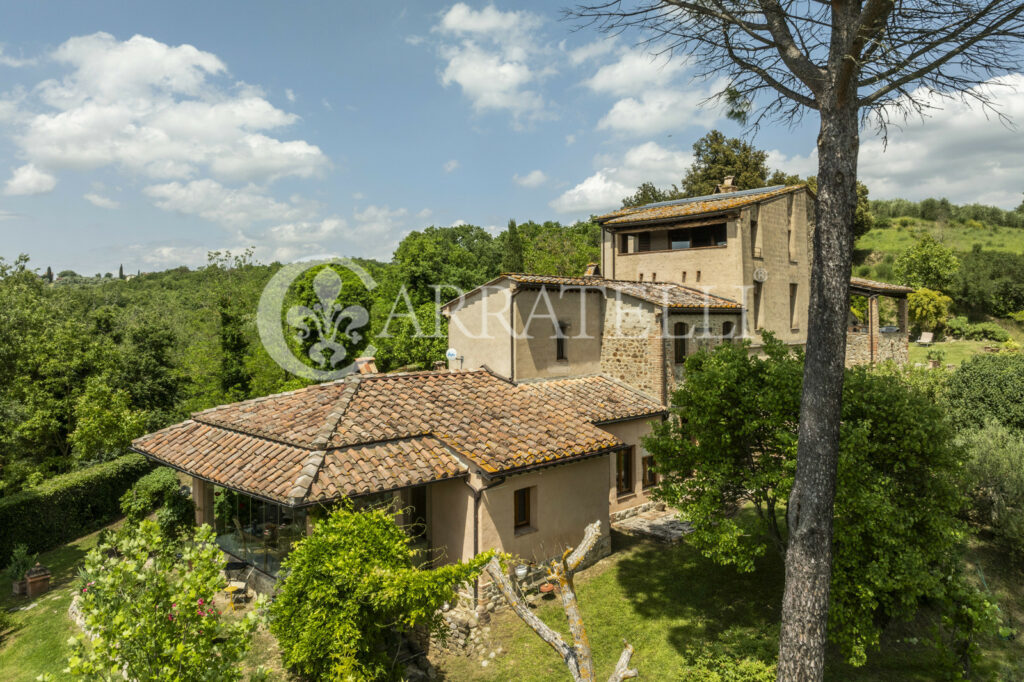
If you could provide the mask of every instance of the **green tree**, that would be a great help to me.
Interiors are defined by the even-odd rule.
[[[724,134],[717,130],[712,130],[693,144],[694,161],[683,177],[680,188],[684,196],[696,196],[713,194],[726,176],[733,176],[733,185],[741,190],[766,186],[769,174],[767,162],[767,153],[738,138],[726,138]]]
[[[957,435],[955,447],[967,457],[966,477],[971,503],[970,508],[972,521],[990,530],[1011,558],[1019,559],[1024,551],[1024,439],[1019,431],[1012,430],[995,420],[989,420],[982,428],[966,429]]]
[[[642,206],[653,203],[683,198],[685,195],[675,187],[668,189],[661,189],[657,187],[651,182],[644,182],[639,186],[634,194],[628,197],[623,198],[622,203],[622,208],[633,208]]]
[[[85,390],[76,401],[74,407],[75,430],[68,436],[75,456],[86,461],[113,459],[125,453],[132,439],[145,434],[146,413],[133,409],[130,403],[130,397],[126,392],[112,388],[104,376],[92,376],[87,381]]]
[[[896,260],[893,267],[894,275],[899,283],[916,288],[926,288],[942,291],[949,290],[960,267],[960,263],[953,251],[936,240],[928,233],[920,237],[915,245],[902,253]]]
[[[923,330],[930,331],[935,330],[943,325],[949,316],[952,299],[938,291],[921,287],[908,296],[908,303],[909,315],[913,324]]]
[[[88,553],[78,586],[80,607],[87,630],[96,637],[77,636],[65,673],[76,679],[104,681],[119,678],[123,669],[126,678],[140,681],[179,680],[237,680],[242,678],[241,663],[262,620],[262,602],[242,619],[224,619],[214,597],[227,586],[220,573],[224,560],[209,526],[200,527],[184,544],[164,538],[154,522],[145,520],[127,532],[118,534]]]
[[[501,249],[502,255],[502,262],[501,269],[505,272],[524,272],[524,248],[522,240],[519,235],[516,222],[515,220],[509,219]]]
[[[877,646],[883,623],[911,618],[924,600],[945,603],[951,619],[971,609],[988,614],[989,604],[965,587],[960,571],[960,542],[965,531],[958,515],[964,498],[956,484],[964,469],[951,445],[952,429],[931,395],[896,373],[874,373],[862,367],[846,372],[834,533],[835,555],[830,592],[829,635],[852,663],[862,664],[869,649]],[[753,570],[755,558],[774,546],[783,557],[790,541],[785,522],[795,471],[803,357],[769,335],[764,344],[764,358],[748,353],[748,344],[726,344],[690,357],[685,365],[686,381],[673,396],[673,418],[657,426],[643,444],[654,456],[661,479],[656,496],[679,508],[695,529],[691,536],[705,556],[744,571]],[[749,503],[755,512],[752,522],[735,510]],[[991,624],[987,615],[968,634]]]
[[[398,632],[422,625],[437,631],[441,622],[439,610],[443,602],[455,602],[457,586],[475,579],[494,553],[487,552],[467,563],[456,563],[429,570],[415,567],[416,555],[404,530],[396,525],[394,512],[378,508],[356,511],[343,504],[316,525],[312,533],[298,543],[282,564],[285,578],[271,609],[271,629],[280,643],[284,662],[300,674],[318,680],[367,680],[398,679],[403,671],[394,666]]]

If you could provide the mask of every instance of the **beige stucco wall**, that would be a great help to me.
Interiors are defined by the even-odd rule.
[[[650,498],[648,492],[642,485],[642,458],[648,454],[641,444],[641,438],[651,433],[651,422],[649,418],[599,425],[600,428],[613,434],[625,443],[634,446],[633,469],[633,489],[631,493],[619,495],[616,489],[616,458],[614,454],[608,457],[607,501],[609,511],[613,513],[648,502]]]
[[[498,374],[511,378],[512,366],[511,354],[512,286],[507,280],[488,285],[468,298],[464,303],[454,303],[449,313],[448,347],[456,350],[464,359],[461,363],[457,360],[450,363],[450,369],[475,369],[485,365]]]
[[[482,493],[480,509],[480,551],[496,549],[518,555],[527,560],[544,560],[561,553],[565,548],[574,546],[581,540],[586,524],[601,520],[602,535],[609,535],[608,478],[609,455],[602,455],[568,464],[554,466],[509,477],[500,485],[485,489]],[[513,515],[514,491],[526,487],[534,487],[531,507],[534,531],[516,534]]]
[[[473,492],[464,479],[455,479],[435,483],[428,486],[429,534],[434,557],[438,564],[450,563],[460,560],[466,560],[473,557],[473,515],[474,507]]]
[[[786,343],[801,344],[806,338],[810,274],[810,229],[808,217],[810,195],[806,192],[795,192],[761,203],[757,210],[758,229],[757,244],[760,248],[760,257],[754,257],[750,223],[753,211],[748,207],[741,214],[741,228],[743,248],[745,255],[743,283],[746,287],[745,297],[750,313],[747,318],[748,331],[758,337],[761,330],[769,330]],[[754,271],[762,267],[769,275],[762,285],[761,307],[757,318],[759,330],[754,328]],[[791,324],[790,284],[797,284],[796,313],[796,325]],[[791,226],[793,230],[792,245],[789,240]],[[755,338],[755,346],[760,339]]]
[[[713,294],[732,298],[736,298],[736,285],[742,276],[743,261],[738,233],[738,224],[735,220],[727,223],[727,245],[677,250],[668,250],[667,234],[669,229],[675,229],[677,225],[668,225],[653,233],[651,239],[651,251],[621,254],[615,253],[611,272],[606,272],[607,277],[625,280],[639,280],[642,274],[644,281],[674,282],[697,288],[706,289]]]
[[[603,292],[596,290],[567,289],[563,291],[556,287],[544,289],[519,289],[514,298],[514,315],[516,336],[514,354],[514,378],[518,380],[536,377],[565,376],[595,373],[600,370],[601,340],[603,321]],[[569,323],[565,345],[567,360],[557,360],[554,321]]]

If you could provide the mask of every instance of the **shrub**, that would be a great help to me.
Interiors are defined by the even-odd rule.
[[[945,397],[955,423],[962,428],[982,428],[989,419],[995,419],[1009,428],[1024,429],[1024,355],[1017,353],[1002,353],[977,355],[967,360],[950,376],[946,386]]]
[[[161,529],[169,538],[176,535],[192,524],[194,516],[192,501],[180,492],[181,487],[174,470],[167,467],[160,467],[139,479],[122,497],[120,502],[122,512],[130,523],[137,523],[153,511],[157,509],[156,520]]]
[[[201,526],[185,544],[173,542],[162,535],[154,522],[143,520],[138,526],[114,536],[114,543],[97,547],[88,554],[77,590],[86,627],[98,637],[91,640],[83,634],[74,641],[66,672],[75,678],[108,679],[111,671],[123,671],[125,679],[144,680],[241,680],[241,663],[251,643],[251,637],[263,618],[262,602],[242,619],[223,619],[213,598],[227,586],[219,571],[224,562],[210,526]]]
[[[424,626],[438,632],[441,621],[439,609],[443,603],[455,601],[455,587],[476,578],[491,555],[490,551],[464,564],[460,562],[431,570],[415,569],[413,561],[415,554],[404,531],[395,522],[395,513],[381,508],[355,512],[343,504],[317,525],[311,534],[299,542],[284,561],[285,578],[271,609],[271,629],[281,645],[283,662],[305,677],[318,680],[395,679],[402,670],[395,667],[396,630]]]
[[[117,517],[120,511],[118,500],[131,485],[150,469],[150,463],[139,454],[130,454],[123,457],[48,479],[38,486],[0,499],[0,526],[5,530],[0,536],[0,556],[9,556],[17,544],[25,544],[30,552],[43,552],[92,531]]]
[[[966,317],[961,316],[948,319],[946,324],[949,335],[957,338],[969,340],[990,340],[1002,343],[1007,341],[1010,337],[1008,332],[996,323],[992,322],[970,323]]]
[[[956,443],[958,449],[967,455],[967,479],[971,501],[971,520],[990,529],[1001,545],[1014,556],[1024,550],[1024,438],[996,421],[991,420],[979,429],[965,430],[958,435]]]
[[[34,565],[37,555],[29,555],[26,544],[19,544],[15,548],[4,572],[5,576],[13,582],[17,582],[22,580],[29,569]]]

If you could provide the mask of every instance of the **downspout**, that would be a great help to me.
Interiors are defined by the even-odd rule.
[[[514,312],[516,303],[515,299],[518,292],[518,286],[513,282],[510,294],[510,315],[509,319],[510,339],[510,373],[509,380],[515,382],[516,357],[515,346],[516,339],[515,320],[515,316]]]
[[[482,490],[473,489],[474,501],[473,524],[473,557],[479,556],[479,508]],[[479,608],[479,576],[474,581],[474,602],[475,608]]]

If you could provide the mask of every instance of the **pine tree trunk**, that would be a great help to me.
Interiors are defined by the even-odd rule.
[[[832,554],[832,519],[838,456],[852,242],[852,229],[856,208],[856,179],[859,142],[858,118],[854,95],[848,94],[826,98],[836,104],[820,109],[819,166],[809,318],[795,482],[788,504],[789,541],[786,557],[786,577],[777,679],[784,682],[819,680],[823,678]]]

